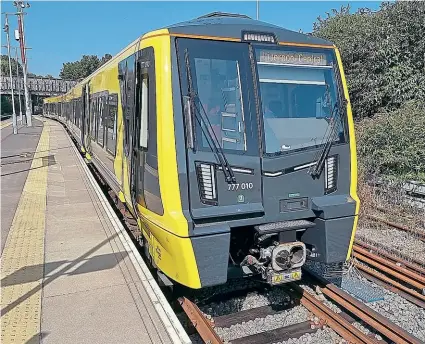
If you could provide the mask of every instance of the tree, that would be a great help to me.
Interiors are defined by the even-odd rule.
[[[349,6],[328,13],[326,18],[318,18],[314,24],[313,35],[333,41],[340,50],[343,62],[354,112],[354,117],[361,118],[373,115],[378,112],[389,111],[400,108],[406,101],[416,99],[421,100],[425,99],[425,2],[405,2],[383,3],[378,11],[374,12],[366,8],[361,9],[351,14]]]
[[[59,76],[60,78],[65,79],[76,80],[87,77],[91,74],[102,65],[112,58],[112,55],[106,54],[100,59],[95,55],[83,55],[80,61],[68,62],[64,63]]]
[[[8,76],[10,75],[9,66],[9,62],[8,55],[1,55],[1,75],[4,76]],[[11,58],[12,74],[14,76],[16,76],[16,60],[13,58]],[[22,75],[22,67],[20,63],[18,61],[18,64],[19,74]]]
[[[102,63],[99,65],[103,65],[104,64],[111,59],[112,59],[112,55],[110,54],[105,54],[102,58],[100,62]]]

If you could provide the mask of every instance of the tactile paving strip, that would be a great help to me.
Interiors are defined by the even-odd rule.
[[[1,291],[1,342],[5,344],[16,343],[39,343],[38,337],[40,332],[41,300],[43,273],[46,200],[48,165],[43,164],[42,156],[49,150],[49,133],[50,129],[48,123],[44,121],[44,126],[30,170],[10,229],[2,256],[1,267],[2,286]]]

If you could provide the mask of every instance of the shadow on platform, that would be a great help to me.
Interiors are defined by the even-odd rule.
[[[41,289],[50,283],[62,276],[70,276],[87,273],[111,269],[118,265],[120,261],[127,257],[127,252],[118,252],[98,255],[93,257],[88,257],[115,238],[118,234],[117,233],[106,239],[79,257],[74,260],[63,260],[55,262],[43,264],[24,267],[17,271],[3,278],[1,281],[2,286],[7,286],[18,285],[38,281],[42,275],[44,281],[10,304],[4,307],[1,312],[1,316],[5,315],[14,308],[32,296]]]

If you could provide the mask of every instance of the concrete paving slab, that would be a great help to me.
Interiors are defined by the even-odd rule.
[[[134,300],[126,285],[116,285],[111,287],[70,294],[65,296],[45,297],[43,301],[43,308],[48,309],[48,313],[43,311],[41,331],[46,334],[43,339],[43,344],[76,344],[95,344],[138,343],[142,344],[151,343],[161,343],[152,341],[148,333],[141,330],[146,327],[134,303]]]

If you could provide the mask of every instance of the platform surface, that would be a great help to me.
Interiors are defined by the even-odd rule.
[[[71,140],[60,123],[40,117],[32,130],[39,135],[29,135],[36,143],[31,155],[27,173],[6,234],[1,263],[2,272],[1,279],[1,342],[5,344],[14,343],[52,343],[56,344],[81,343],[186,343],[188,339],[176,317],[164,303],[156,288],[152,289],[153,281],[134,254],[108,209],[105,202]],[[7,177],[20,174],[3,175],[2,165],[2,213],[6,197],[16,198],[17,189],[4,185]],[[29,140],[28,145],[15,143],[4,152],[2,147],[2,156],[20,154],[31,150]]]
[[[32,127],[26,127],[18,124],[18,134],[14,136],[11,118],[1,121],[1,202],[1,239],[0,252],[2,252],[22,192],[32,161],[32,157],[36,149],[43,127],[43,122],[35,119]]]

